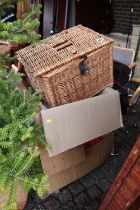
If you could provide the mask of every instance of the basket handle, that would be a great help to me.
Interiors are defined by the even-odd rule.
[[[56,47],[54,48],[58,51],[59,51],[68,47],[72,45],[74,45],[69,41],[68,41],[64,43],[60,45],[59,45]]]
[[[55,47],[55,50],[59,51],[64,49],[70,46],[74,46],[72,42],[66,39],[63,41],[62,41],[59,43],[53,46],[54,49]],[[77,52],[76,48],[69,51],[73,54],[76,54]]]

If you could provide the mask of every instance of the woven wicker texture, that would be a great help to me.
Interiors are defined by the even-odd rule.
[[[112,62],[112,40],[100,34],[80,25],[78,25],[48,38],[47,44],[39,44],[32,46],[27,47],[17,52],[19,59],[24,66],[32,86],[35,89],[39,89],[41,90],[45,100],[51,107],[60,105],[91,97],[99,92],[106,87],[112,85],[113,81]],[[89,71],[86,75],[81,74],[79,66],[83,59],[84,54],[88,58],[83,62],[88,66]]]

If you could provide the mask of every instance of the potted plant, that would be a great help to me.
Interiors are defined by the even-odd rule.
[[[46,177],[43,172],[41,165],[40,160],[39,150],[37,146],[39,142],[46,147],[49,147],[45,140],[42,125],[36,123],[36,113],[38,113],[40,109],[40,97],[38,93],[33,93],[32,90],[23,90],[17,87],[21,80],[21,74],[12,71],[7,71],[7,69],[4,65],[4,56],[3,59],[3,63],[1,58],[0,69],[0,134],[0,205],[1,205],[0,209],[17,209],[17,201],[19,192],[24,194],[24,191],[28,192],[32,188],[37,191],[40,196],[47,187]]]
[[[24,47],[25,45],[37,42],[40,38],[40,35],[36,32],[37,26],[38,28],[40,21],[39,23],[38,17],[40,16],[41,12],[41,5],[37,4],[39,5],[32,4],[31,8],[29,13],[25,14],[23,19],[18,19],[12,22],[5,22],[5,19],[1,19],[0,24],[0,43],[10,45],[11,49]],[[15,0],[5,0],[0,6],[1,6],[0,11],[0,17],[3,15],[5,7],[8,5],[8,7],[13,7],[13,2],[18,2]],[[21,0],[23,1],[25,0]]]
[[[9,68],[6,64],[9,59],[11,62],[11,57],[8,55],[0,55],[0,209],[12,210],[17,209],[23,209],[27,198],[27,193],[32,187],[40,196],[47,187],[47,178],[44,174],[41,166],[39,150],[37,145],[42,144],[48,149],[48,145],[45,140],[42,125],[37,123],[36,114],[40,111],[41,99],[39,94],[30,90],[22,89],[21,86],[22,74],[16,73]],[[0,39],[7,40],[10,42],[34,42],[40,37],[34,32],[28,33],[32,27],[36,25],[37,21],[35,20],[31,23],[28,22],[33,14],[31,11],[31,15],[26,16],[26,20],[23,28],[23,21],[18,20],[12,23],[4,23],[0,22]],[[2,31],[3,26],[5,30]],[[21,27],[21,31],[19,30]]]

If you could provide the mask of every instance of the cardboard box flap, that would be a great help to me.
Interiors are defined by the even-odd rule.
[[[96,138],[105,134],[113,131],[123,126],[122,121],[120,104],[119,93],[111,88],[106,88],[101,94],[95,97],[83,100],[53,108],[46,110],[42,110],[41,113],[45,134],[48,143],[52,145],[52,150],[48,151],[50,157],[61,153],[71,148],[73,148],[86,142],[92,139]]]

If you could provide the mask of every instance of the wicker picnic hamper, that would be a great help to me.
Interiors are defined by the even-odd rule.
[[[60,105],[91,97],[100,92],[104,88],[113,84],[113,75],[112,52],[112,40],[92,30],[81,25],[79,25],[69,29],[52,36],[47,39],[47,44],[41,43],[35,45],[29,46],[19,51],[18,52],[19,61],[23,64],[26,72],[29,78],[31,84],[34,89],[38,89],[41,91],[45,101],[51,107]]]

